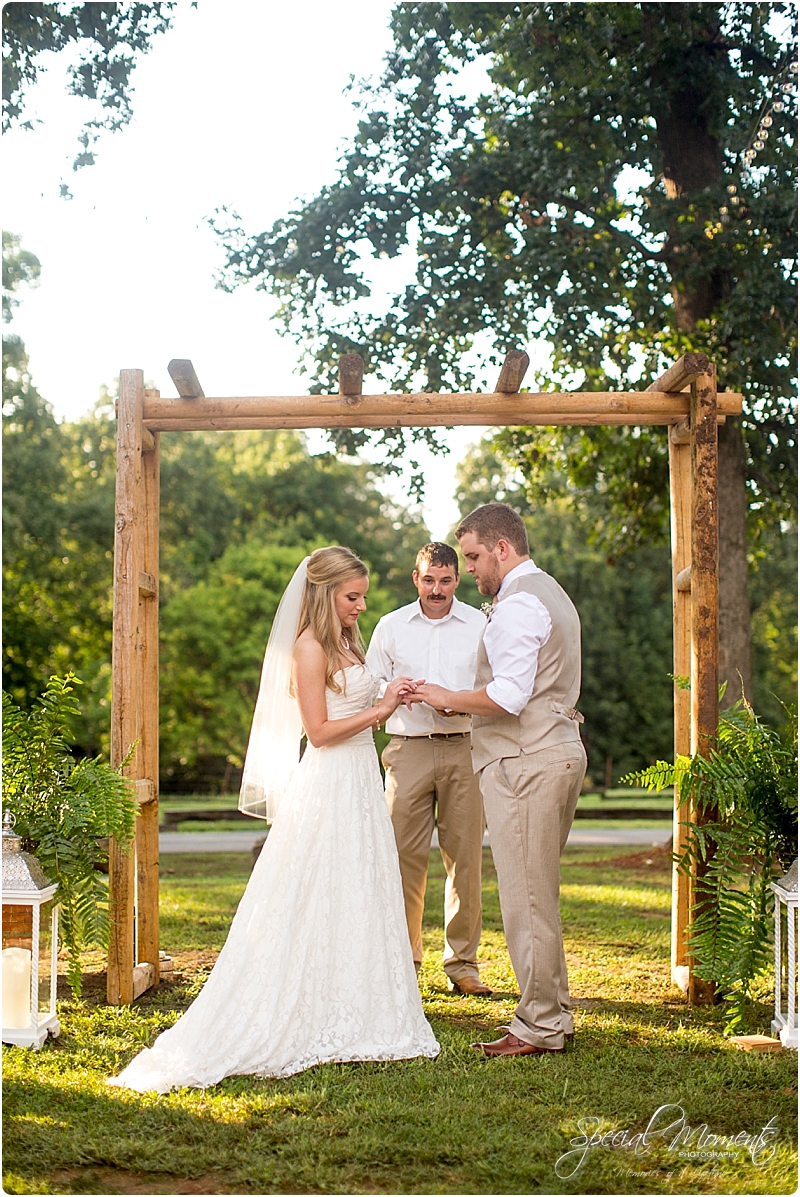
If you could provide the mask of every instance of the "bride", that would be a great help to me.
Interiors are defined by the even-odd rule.
[[[433,1057],[440,1050],[422,1010],[406,926],[395,843],[371,732],[389,717],[414,686],[409,678],[396,678],[376,704],[377,681],[367,668],[358,624],[369,583],[367,567],[347,548],[333,546],[317,550],[299,566],[281,601],[269,639],[242,783],[241,809],[274,820],[217,961],[202,991],[183,1016],[108,1083],[144,1092],[184,1086],[206,1087],[229,1075],[289,1076],[319,1063]],[[298,766],[302,730],[309,744]]]

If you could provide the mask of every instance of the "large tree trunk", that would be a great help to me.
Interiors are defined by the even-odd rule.
[[[729,420],[719,431],[719,681],[728,683],[723,705],[729,706],[744,693],[751,696],[750,620],[746,528],[747,502],[744,446],[739,422]],[[722,151],[708,127],[703,92],[694,84],[691,70],[676,77],[669,74],[665,65],[661,85],[667,97],[666,106],[657,118],[658,144],[666,196],[676,202],[676,214],[685,213],[687,201],[718,184],[724,170]],[[704,274],[698,270],[697,250],[682,243],[684,226],[676,219],[670,232],[670,266],[676,326],[691,336],[698,322],[709,317],[733,284],[729,274],[717,265]],[[681,4],[646,4],[642,4],[643,32],[653,34],[661,21],[690,21],[692,6]],[[712,53],[718,28],[709,16],[705,45],[697,44],[694,53]]]

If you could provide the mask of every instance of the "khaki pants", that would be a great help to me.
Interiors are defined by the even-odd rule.
[[[585,751],[579,741],[495,761],[481,770],[480,781],[497,875],[503,923],[509,952],[521,995],[510,1030],[527,1043],[553,1049],[563,1047],[564,1035],[573,1031],[560,916],[560,856],[572,823],[586,767]]]
[[[422,961],[422,921],[431,839],[435,823],[438,827],[439,846],[446,871],[444,922],[444,969],[450,978],[478,977],[477,952],[481,931],[481,872],[484,817],[479,783],[472,770],[469,735],[441,739],[392,737],[382,756],[386,774],[386,796],[396,838],[408,929],[415,963]]]

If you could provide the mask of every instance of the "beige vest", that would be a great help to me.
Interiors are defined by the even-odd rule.
[[[509,585],[500,602],[515,592],[524,591],[536,596],[547,609],[552,621],[551,636],[540,650],[532,696],[520,715],[473,716],[472,735],[472,762],[476,773],[494,760],[532,753],[552,746],[580,741],[579,724],[584,718],[574,709],[579,697],[581,677],[581,637],[579,616],[570,598],[554,578],[543,572],[521,575]],[[485,686],[494,678],[482,639],[478,652],[475,684],[476,690]]]

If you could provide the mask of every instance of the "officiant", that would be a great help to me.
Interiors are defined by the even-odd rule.
[[[489,997],[492,991],[479,980],[477,954],[481,931],[481,878],[482,844],[485,824],[481,791],[472,767],[470,744],[471,718],[465,715],[447,716],[421,703],[409,710],[402,704],[385,724],[391,739],[383,754],[387,800],[396,838],[409,936],[417,972],[422,962],[422,921],[432,832],[437,826],[439,847],[447,876],[444,905],[444,967],[451,991]],[[369,668],[380,677],[382,689],[396,676],[411,676],[455,690],[471,689],[474,680],[478,648],[486,621],[484,614],[454,597],[460,578],[456,551],[446,543],[432,542],[420,548],[412,575],[419,599],[381,618],[373,634],[366,658]]]

